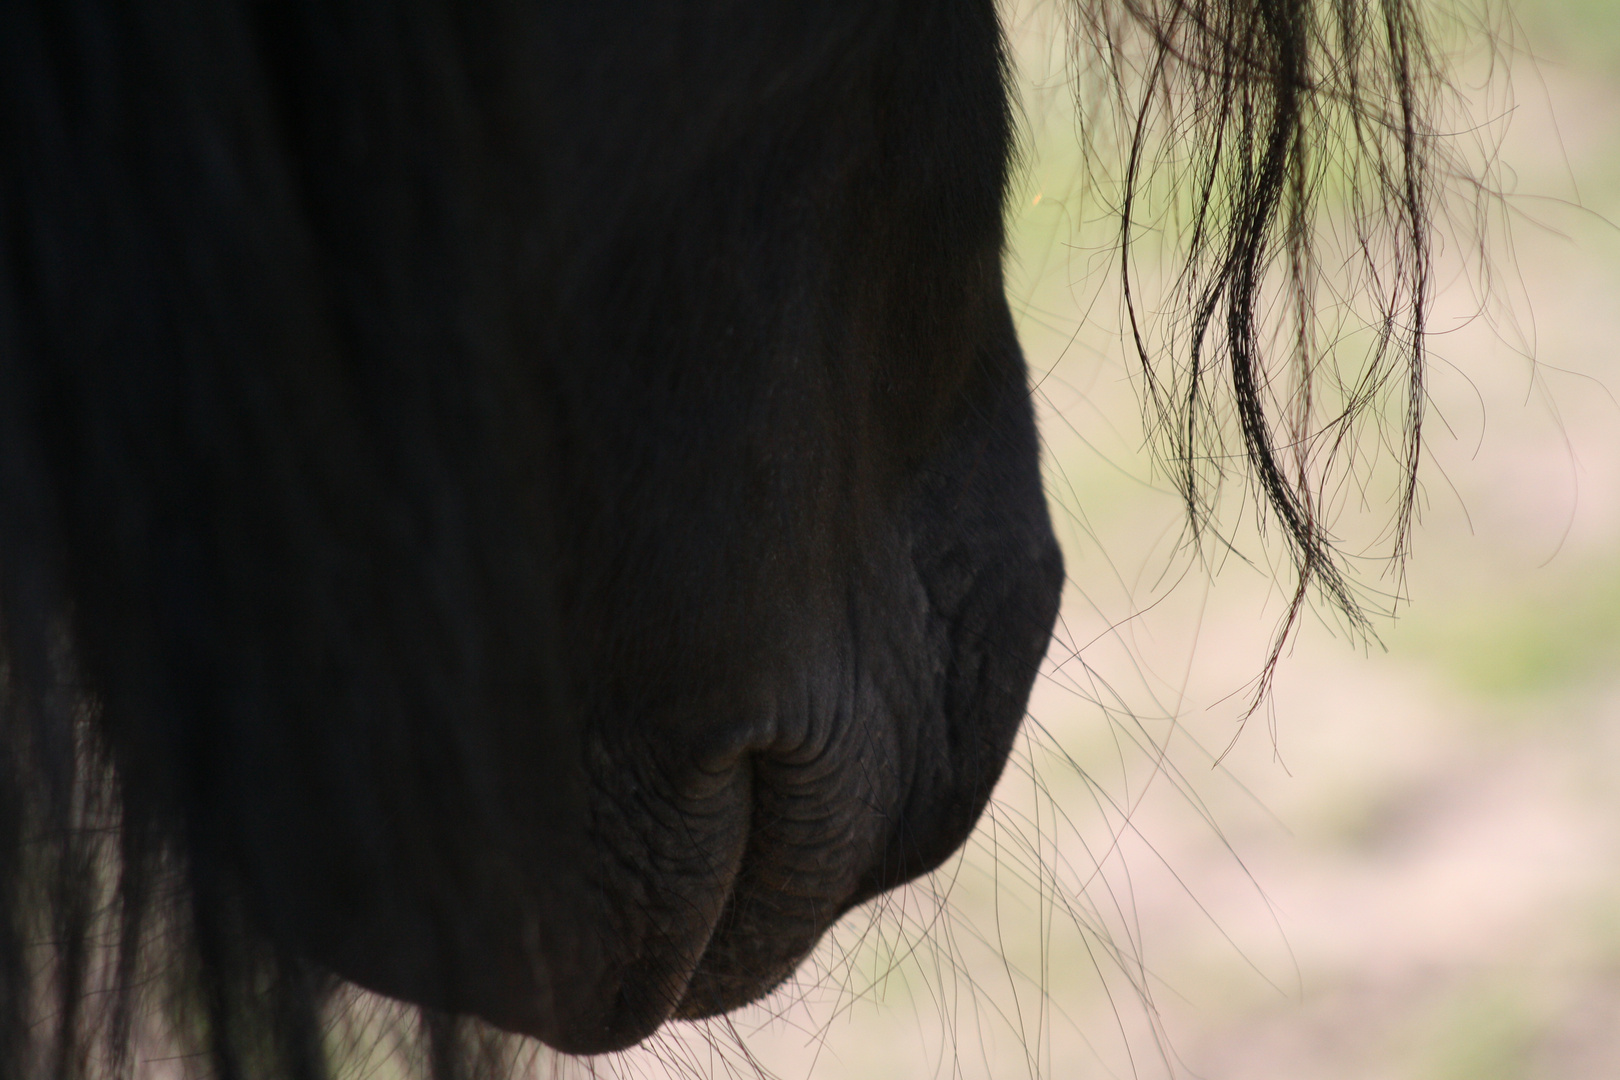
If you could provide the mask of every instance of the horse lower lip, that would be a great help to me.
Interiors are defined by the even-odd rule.
[[[766,980],[749,980],[745,986],[740,980],[735,985],[714,985],[728,981],[711,976],[701,980],[695,978],[671,1014],[673,1019],[686,1020],[699,1020],[723,1014],[766,995],[783,981],[792,970],[793,965],[789,965],[786,974]],[[700,992],[694,993],[695,986]]]
[[[700,959],[671,1015],[674,1019],[697,1020],[722,1014],[763,998],[789,979],[813,949],[822,934],[819,930],[807,938],[799,932],[784,934],[778,940],[783,947],[773,955],[739,954],[730,949],[718,932]]]

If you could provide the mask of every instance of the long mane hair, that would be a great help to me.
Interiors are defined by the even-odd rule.
[[[1082,85],[1083,137],[1098,138],[1117,151],[1117,255],[1129,349],[1136,355],[1146,431],[1161,468],[1182,498],[1193,546],[1229,543],[1215,523],[1217,500],[1228,479],[1248,483],[1261,530],[1274,526],[1292,561],[1293,589],[1250,700],[1250,711],[1267,698],[1273,668],[1313,595],[1356,636],[1374,636],[1373,615],[1399,601],[1417,493],[1424,416],[1433,232],[1440,197],[1468,172],[1458,147],[1438,126],[1458,102],[1418,6],[1399,0],[1082,0],[1073,6],[1076,66],[1095,75]],[[1351,495],[1390,505],[1380,549],[1343,551],[1333,535],[1334,514]],[[1144,232],[1178,249],[1172,281],[1144,300],[1138,254]],[[1354,564],[1370,562],[1392,572],[1393,583],[1374,588]],[[1382,493],[1361,486],[1374,471],[1394,482]]]
[[[1142,368],[1146,417],[1196,533],[1208,527],[1217,490],[1235,472],[1248,477],[1293,554],[1294,598],[1276,648],[1313,594],[1364,628],[1367,603],[1326,525],[1340,462],[1369,423],[1378,427],[1400,466],[1389,549],[1397,558],[1406,551],[1423,423],[1426,313],[1431,285],[1430,226],[1440,145],[1435,108],[1445,84],[1414,0],[1069,0],[1076,58],[1098,146],[1107,127],[1123,151],[1118,266],[1125,283],[1130,341]],[[276,953],[223,888],[189,859],[189,842],[146,802],[154,793],[126,791],[102,741],[97,701],[82,689],[65,629],[5,612],[0,694],[0,1076],[70,1080],[179,1073],[265,1080],[317,1080],[381,1054],[405,1072],[438,1080],[503,1073],[525,1051],[474,1022],[367,999],[299,958]],[[1178,315],[1150,318],[1136,291],[1135,241],[1152,213],[1178,213],[1182,262],[1173,289]],[[1330,289],[1360,294],[1370,314],[1363,355],[1345,363],[1318,323]],[[1331,219],[1355,259],[1324,262],[1322,244]],[[15,69],[1,86],[44,94],[46,76]],[[17,314],[16,298],[0,295],[0,333]],[[11,273],[0,261],[0,291],[12,288]]]

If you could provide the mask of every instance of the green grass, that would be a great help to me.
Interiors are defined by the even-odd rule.
[[[1481,580],[1478,591],[1444,606],[1419,606],[1391,637],[1391,644],[1433,663],[1462,689],[1479,698],[1497,701],[1576,692],[1591,682],[1608,678],[1620,664],[1620,560],[1531,572],[1518,581]]]
[[[1462,995],[1441,1008],[1438,1028],[1430,1034],[1430,1059],[1420,1074],[1423,1080],[1528,1080],[1533,1074],[1533,1051],[1542,1029],[1528,1000],[1513,987],[1493,987]]]

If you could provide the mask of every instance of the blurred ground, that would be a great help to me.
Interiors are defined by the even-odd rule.
[[[1605,0],[1536,0],[1517,6],[1515,36],[1536,55],[1513,57],[1514,99],[1499,171],[1515,228],[1491,255],[1501,285],[1492,319],[1462,277],[1440,293],[1422,514],[1399,620],[1378,624],[1382,645],[1358,646],[1326,624],[1308,621],[1278,672],[1272,709],[1254,716],[1223,760],[1283,601],[1267,575],[1229,557],[1206,566],[1179,554],[1181,510],[1143,452],[1136,399],[1120,344],[1107,252],[1086,247],[1086,200],[1078,195],[1052,10],[1030,7],[1013,20],[1030,118],[1031,155],[1015,226],[1012,288],[1041,401],[1051,489],[1073,581],[1061,637],[1032,705],[1031,738],[963,862],[843,926],[795,986],[728,1024],[672,1030],[654,1050],[596,1062],[602,1076],[774,1074],[783,1077],[1152,1077],[1485,1080],[1620,1077],[1620,229],[1620,34],[1620,6]]]

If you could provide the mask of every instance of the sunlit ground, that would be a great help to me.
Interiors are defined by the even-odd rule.
[[[1614,1077],[1620,1074],[1620,233],[1620,32],[1620,5],[1539,1],[1517,11],[1538,62],[1515,60],[1515,101],[1498,173],[1516,222],[1492,250],[1498,285],[1490,319],[1466,279],[1449,277],[1438,301],[1421,519],[1398,619],[1375,624],[1380,643],[1358,643],[1322,620],[1307,620],[1278,671],[1271,706],[1237,726],[1285,599],[1266,571],[1209,550],[1201,561],[1185,550],[1180,507],[1144,452],[1133,374],[1122,352],[1107,250],[1091,249],[1073,168],[1072,133],[1055,84],[1050,13],[1020,14],[1013,33],[1026,77],[1033,146],[1013,228],[1012,290],[1039,395],[1053,504],[1072,576],[1061,635],[1032,703],[1031,737],[962,863],[844,924],[792,988],[725,1024],[674,1029],[654,1050],[596,1062],[601,1075],[770,1075],[826,1078],[999,1077],[1411,1078],[1415,1080]],[[1388,510],[1374,478],[1362,513],[1373,522]]]

